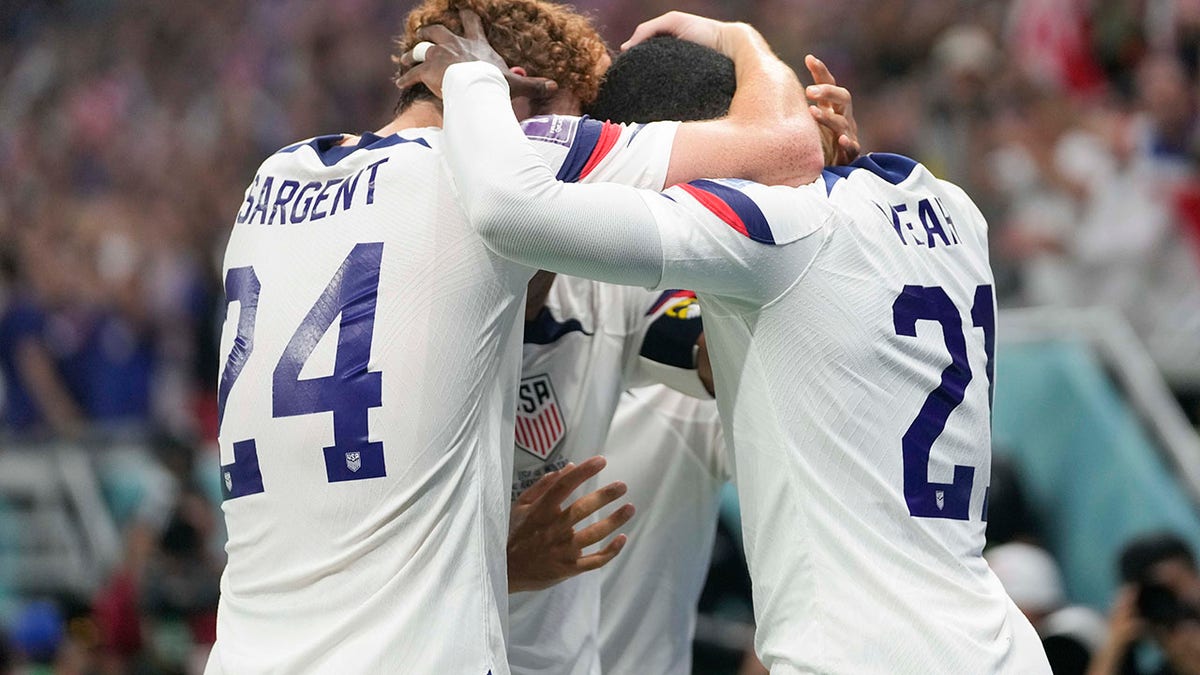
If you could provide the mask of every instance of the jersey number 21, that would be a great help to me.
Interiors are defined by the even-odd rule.
[[[966,341],[959,309],[942,287],[906,285],[893,304],[893,320],[897,335],[916,338],[916,323],[921,320],[935,321],[941,325],[945,345],[953,360],[943,371],[940,385],[928,395],[920,411],[903,436],[903,489],[910,516],[967,520],[975,470],[973,466],[955,465],[951,484],[929,482],[928,471],[931,447],[944,430],[950,414],[962,402],[973,375],[968,360]],[[992,286],[982,285],[976,288],[971,315],[973,327],[983,329],[986,358],[986,373],[989,384],[989,409],[992,401],[995,324]]]

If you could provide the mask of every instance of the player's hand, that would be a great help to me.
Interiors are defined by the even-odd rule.
[[[844,87],[837,86],[836,80],[822,61],[812,55],[806,55],[805,63],[816,84],[806,88],[806,95],[816,103],[810,107],[810,112],[820,128],[826,164],[832,166],[849,164],[859,156],[861,150],[857,135],[857,125],[852,112],[852,100],[850,92]]]
[[[640,24],[630,39],[621,45],[622,52],[653,37],[666,35],[693,42],[720,52],[731,58],[735,58],[736,43],[745,33],[754,31],[748,24],[724,22],[678,11],[672,11]]]
[[[541,590],[569,578],[604,566],[619,553],[627,542],[626,535],[619,535],[600,551],[584,555],[584,549],[603,540],[631,519],[635,511],[632,504],[623,505],[603,520],[576,531],[574,526],[625,494],[628,486],[617,481],[579,498],[564,509],[562,505],[572,492],[604,468],[606,461],[603,457],[593,457],[576,466],[568,465],[561,470],[546,475],[520,495],[512,510],[507,551],[509,592]]]
[[[511,97],[522,96],[537,100],[549,97],[557,91],[557,84],[551,79],[525,76],[518,67],[514,73],[487,41],[480,17],[472,11],[464,9],[459,12],[465,34],[461,37],[442,25],[431,25],[420,28],[416,34],[419,40],[434,45],[426,51],[422,62],[417,62],[411,50],[401,57],[401,65],[409,69],[397,79],[396,84],[401,90],[420,83],[425,84],[435,96],[442,97],[442,82],[447,68],[456,63],[480,61],[494,64],[504,73],[509,85]]]

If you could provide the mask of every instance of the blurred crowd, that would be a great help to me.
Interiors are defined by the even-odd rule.
[[[410,3],[379,0],[160,2],[156,0],[33,0],[0,5],[0,305],[0,372],[4,376],[2,429],[26,437],[165,430],[176,435],[211,438],[221,297],[218,260],[241,194],[260,159],[289,142],[321,133],[375,129],[387,122],[394,101],[387,47]],[[968,190],[993,225],[993,254],[1002,305],[1111,306],[1127,317],[1192,413],[1200,386],[1200,190],[1197,186],[1197,51],[1200,46],[1200,0],[860,0],[832,4],[810,0],[742,1],[588,0],[580,3],[614,45],[639,21],[671,7],[756,23],[791,64],[810,51],[823,57],[853,92],[865,149],[908,153]]]
[[[100,596],[73,609],[60,603],[22,615],[35,637],[62,633],[57,644],[106,644],[106,672],[128,672],[145,659],[145,618],[164,596],[189,598],[176,639],[201,644],[211,632],[210,597],[188,585],[212,578],[212,501],[191,466],[213,462],[218,339],[224,312],[219,263],[230,226],[257,163],[282,145],[323,133],[374,130],[388,122],[395,99],[388,48],[412,2],[380,0],[187,0],[27,0],[0,3],[0,313],[0,439],[16,442],[174,439],[170,447],[187,448],[183,461],[152,459],[170,479],[173,507],[157,522],[128,521],[129,558]],[[969,191],[991,223],[992,253],[1002,306],[1110,306],[1125,315],[1193,419],[1200,408],[1200,80],[1200,0],[580,0],[612,45],[621,43],[638,22],[670,8],[752,22],[794,66],[809,52],[821,56],[852,91],[864,149],[908,154]],[[187,668],[184,648],[169,668],[156,660],[153,672]]]

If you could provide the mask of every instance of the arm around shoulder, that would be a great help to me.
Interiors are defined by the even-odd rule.
[[[735,62],[737,88],[727,117],[717,120],[682,124],[679,129],[672,152],[667,185],[706,177],[738,177],[776,185],[803,185],[816,179],[824,165],[820,136],[810,112],[803,88],[794,71],[777,57],[761,35],[746,23],[721,24],[716,47]]]

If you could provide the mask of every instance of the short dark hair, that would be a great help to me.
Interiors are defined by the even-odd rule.
[[[736,75],[733,62],[719,52],[691,42],[670,37],[655,37],[640,44],[619,55],[607,72],[595,101],[586,111],[592,118],[622,123],[645,123],[663,120],[693,121],[719,118],[727,114],[736,88]]]
[[[1144,534],[1129,541],[1123,548],[1119,557],[1118,568],[1121,579],[1124,583],[1146,584],[1152,581],[1150,577],[1152,568],[1160,563],[1172,560],[1184,561],[1191,568],[1196,569],[1195,556],[1187,542],[1174,533],[1163,531]]]

